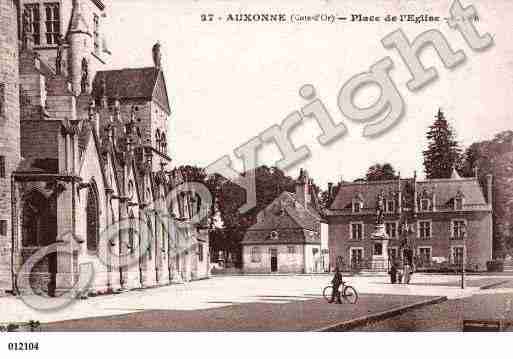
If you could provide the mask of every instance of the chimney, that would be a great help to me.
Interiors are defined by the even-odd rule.
[[[300,169],[300,173],[297,181],[296,182],[296,197],[299,202],[304,206],[306,207],[310,202],[310,195],[309,190],[310,182],[309,178],[308,173],[305,169]]]
[[[330,182],[328,184],[328,199],[331,200],[333,196],[333,184],[334,183]]]
[[[489,205],[493,208],[493,178],[492,174],[488,174],[486,177],[487,181],[487,200]]]

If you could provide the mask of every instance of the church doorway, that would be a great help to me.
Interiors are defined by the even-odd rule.
[[[24,261],[28,259],[41,248],[52,244],[56,242],[57,230],[57,222],[54,199],[49,199],[40,192],[35,190],[24,196],[22,216],[22,257]],[[51,253],[46,256],[35,265],[29,275],[29,282],[34,291],[38,292],[42,291],[53,297],[55,291],[57,267],[57,257],[55,253]]]

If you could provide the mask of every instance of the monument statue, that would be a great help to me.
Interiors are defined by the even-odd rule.
[[[376,225],[381,225],[385,222],[383,222],[384,218],[383,219],[384,207],[385,203],[384,202],[384,194],[382,190],[378,196],[376,208],[377,208],[377,212]]]
[[[384,222],[384,216],[385,198],[384,191],[381,191],[378,195],[376,203],[376,222],[375,229],[371,236],[374,239],[379,240],[383,240],[388,239]]]
[[[57,41],[58,46],[57,47],[56,65],[55,63],[56,72],[57,76],[62,74],[63,64],[63,56],[64,44],[64,40],[63,38],[60,34]]]

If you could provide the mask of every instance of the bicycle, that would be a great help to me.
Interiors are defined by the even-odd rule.
[[[347,302],[351,304],[355,304],[357,302],[358,298],[358,294],[355,288],[354,287],[345,285],[346,282],[342,282],[341,286],[339,287],[340,297],[342,298]],[[323,296],[328,302],[331,301],[331,296],[333,288],[333,285],[328,285],[330,286],[326,286],[323,290]]]

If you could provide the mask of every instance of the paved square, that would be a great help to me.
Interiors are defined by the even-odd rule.
[[[415,274],[410,285],[398,284],[392,285],[385,275],[361,275],[345,278],[346,282],[355,287],[361,298],[356,305],[328,305],[322,298],[322,289],[329,284],[331,277],[326,275],[266,276],[249,276],[217,277],[206,280],[141,291],[133,291],[116,295],[104,296],[78,301],[71,306],[57,312],[43,313],[30,309],[19,299],[12,297],[0,298],[0,322],[14,322],[36,320],[45,323],[95,317],[116,318],[116,322],[109,320],[89,324],[73,323],[53,325],[48,328],[95,330],[209,330],[312,330],[338,322],[416,302],[422,299],[444,296],[453,299],[468,297],[479,293],[481,286],[499,282],[509,278],[502,276],[469,276],[466,290],[459,289],[459,277],[454,275],[433,275]],[[513,292],[510,288],[500,290]]]

